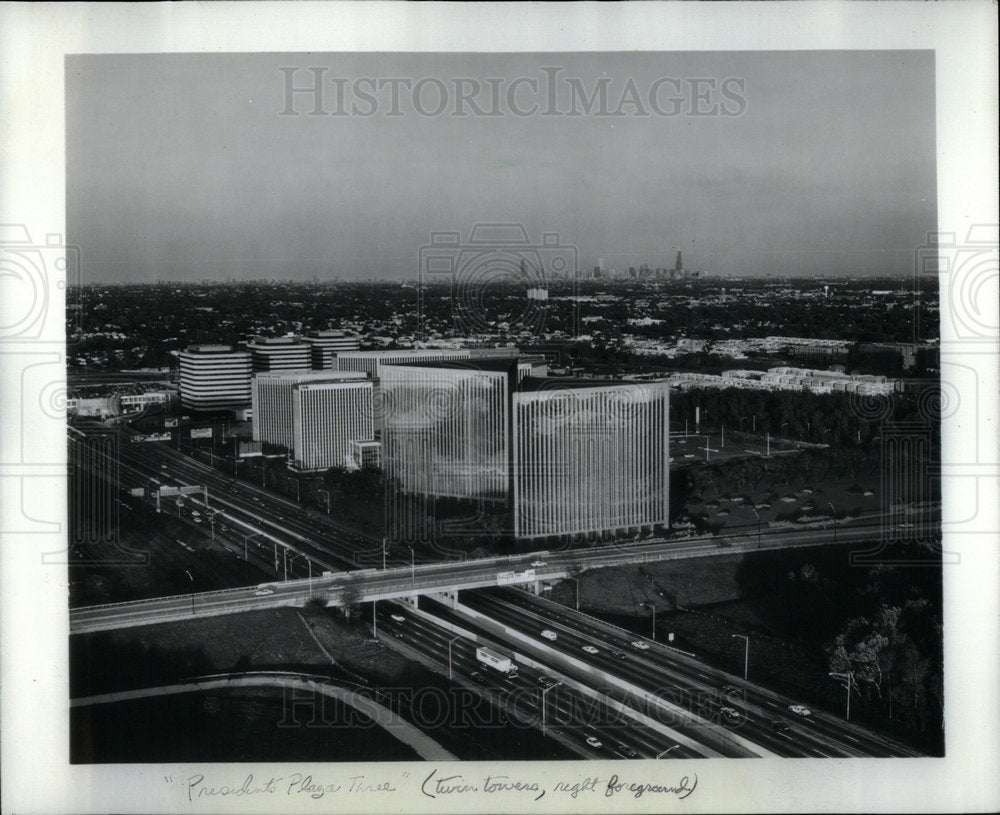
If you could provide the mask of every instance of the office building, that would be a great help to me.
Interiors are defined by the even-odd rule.
[[[282,446],[291,451],[294,445],[293,430],[293,391],[299,384],[367,378],[363,372],[307,372],[282,372],[257,374],[253,376],[251,389],[252,403],[252,431],[254,440]]]
[[[504,499],[508,492],[508,464],[510,396],[518,381],[518,362],[516,358],[495,359],[434,360],[382,366],[383,458],[387,473],[401,492],[442,497]]]
[[[516,538],[601,534],[668,526],[669,488],[669,386],[662,382],[626,384],[604,380],[528,378],[522,380],[513,396],[511,435],[513,439],[511,474],[513,533]]]
[[[447,497],[501,501],[508,505],[513,536],[523,538],[605,533],[667,525],[669,471],[668,384],[661,382],[628,384],[609,380],[552,379],[531,375],[531,362],[509,358],[425,362],[382,366],[382,384],[385,410],[382,437],[383,465],[390,483],[400,493],[434,498]]]
[[[346,352],[359,350],[360,346],[359,336],[338,330],[310,332],[303,337],[303,341],[309,345],[311,350],[311,367],[316,370],[333,370],[337,368],[335,359],[338,354]]]
[[[248,407],[251,401],[251,353],[225,345],[193,345],[178,354],[180,369],[180,400],[183,408],[196,411],[235,410]]]
[[[306,381],[295,385],[292,390],[292,432],[293,438],[291,466],[300,471],[317,471],[350,465],[353,442],[374,440],[373,381],[368,378],[352,377],[323,381]]]
[[[311,370],[312,365],[312,346],[294,334],[273,338],[258,336],[246,345],[252,356],[253,373],[287,371],[291,372]]]
[[[410,363],[451,361],[458,360],[516,356],[519,351],[515,348],[488,349],[449,348],[447,349],[407,349],[360,351],[348,351],[338,354],[336,358],[337,370],[366,371],[372,378],[381,379],[381,366]]]

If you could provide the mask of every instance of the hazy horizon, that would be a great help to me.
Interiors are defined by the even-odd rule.
[[[914,253],[936,227],[934,57],[931,51],[517,54],[274,54],[76,55],[66,59],[68,241],[80,248],[85,282],[219,281],[417,280],[421,249],[436,231],[455,232],[464,246],[475,223],[522,223],[533,247],[552,232],[586,273],[603,258],[605,269],[672,267],[679,249],[687,267],[713,277],[897,277],[911,274]],[[300,88],[321,76],[323,100],[308,93],[287,94],[287,81]],[[579,111],[600,87],[607,91],[608,107]],[[443,88],[448,102],[441,115],[430,115]],[[462,101],[458,86],[482,91]],[[343,102],[361,111],[341,116]]]

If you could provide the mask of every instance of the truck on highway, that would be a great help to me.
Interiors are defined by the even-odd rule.
[[[476,657],[479,662],[488,666],[499,672],[506,674],[509,678],[517,673],[517,667],[509,657],[490,648],[483,646],[476,649]]]

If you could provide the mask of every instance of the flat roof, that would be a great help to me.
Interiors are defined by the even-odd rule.
[[[211,344],[195,344],[187,347],[182,353],[200,353],[204,354],[211,353],[248,353],[231,345]]]
[[[644,382],[629,380],[575,377],[547,377],[525,376],[518,385],[518,391],[525,392],[534,392],[543,391],[556,392],[563,389],[610,388],[620,387],[629,388],[657,386],[666,386],[667,382]]]
[[[473,358],[461,360],[436,360],[394,363],[382,367],[399,367],[432,368],[455,370],[497,372],[508,373],[518,362],[518,357],[487,357],[485,358]]]

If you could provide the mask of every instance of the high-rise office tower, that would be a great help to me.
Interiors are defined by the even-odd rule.
[[[363,372],[308,372],[285,372],[261,373],[253,376],[251,389],[252,401],[252,427],[254,440],[282,446],[291,451],[294,445],[293,426],[293,391],[301,384],[368,378]]]
[[[346,467],[351,465],[352,443],[356,441],[371,441],[374,437],[374,420],[373,381],[366,377],[324,381],[309,381],[298,384],[292,389],[292,428],[293,442],[291,467],[303,471],[317,471],[337,467]]]
[[[248,407],[251,401],[251,356],[249,352],[226,345],[192,345],[179,353],[180,375],[180,401],[184,408],[197,411],[234,410]]]
[[[359,350],[360,344],[360,338],[356,335],[337,330],[310,332],[302,338],[311,348],[311,365],[314,370],[333,370],[337,368],[335,358],[340,353]]]
[[[287,335],[282,337],[270,338],[258,336],[246,345],[251,354],[254,373],[284,371],[303,371],[310,370],[312,366],[312,346],[297,336]]]
[[[416,496],[490,499],[505,502],[511,511],[513,535],[521,538],[593,534],[667,525],[669,472],[668,391],[667,383],[624,383],[607,380],[553,379],[529,375],[532,363],[510,359],[460,361],[434,361],[383,366],[382,385],[384,394],[383,465],[393,489]]]
[[[518,362],[516,358],[482,359],[453,361],[439,360],[383,365],[381,380],[383,412],[382,455],[387,475],[402,492],[422,495],[501,499],[508,495],[510,399],[518,380]]]
[[[669,389],[666,383],[618,383],[605,380],[571,380],[530,377],[521,381],[512,398],[512,484],[513,534],[519,538],[589,534],[659,527],[668,525],[669,449]]]

